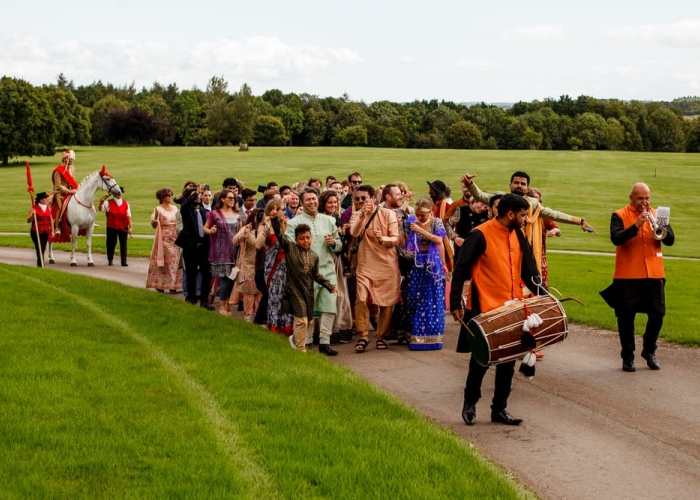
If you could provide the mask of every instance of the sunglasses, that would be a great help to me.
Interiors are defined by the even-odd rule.
[[[368,199],[370,197],[366,196],[360,196],[358,197],[354,197],[355,201],[364,201]]]
[[[353,184],[362,184],[362,180],[351,180],[353,181],[349,181]]]
[[[229,196],[225,197],[226,200],[235,200],[235,197]]]

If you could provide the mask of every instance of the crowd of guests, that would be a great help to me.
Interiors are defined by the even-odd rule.
[[[355,171],[342,180],[330,176],[284,186],[271,181],[253,191],[237,178],[225,178],[219,191],[213,192],[209,185],[188,180],[178,194],[166,186],[155,193],[159,203],[151,213],[151,224],[156,232],[145,286],[166,294],[182,290],[188,302],[214,311],[217,300],[219,313],[229,316],[235,310],[243,312],[244,319],[290,337],[290,344],[304,352],[319,343],[319,351],[329,356],[338,353],[331,345],[356,340],[355,349],[359,354],[370,347],[370,331],[375,330],[374,348],[386,349],[390,340],[414,350],[442,349],[445,323],[446,291],[455,258],[468,232],[496,214],[499,196],[493,197],[490,207],[474,198],[464,182],[460,199],[452,200],[450,187],[441,180],[427,182],[426,195],[418,198],[401,181],[374,187],[363,182],[361,173]]]

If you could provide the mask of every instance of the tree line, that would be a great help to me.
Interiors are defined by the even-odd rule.
[[[446,101],[426,100],[403,103],[380,101],[369,104],[351,100],[348,96],[324,97],[308,94],[285,93],[275,88],[255,97],[247,83],[231,93],[224,77],[212,76],[205,89],[180,90],[175,83],[164,86],[157,82],[149,89],[105,84],[100,81],[77,87],[61,73],[55,84],[36,86],[18,78],[4,77],[0,80],[0,156],[4,165],[15,156],[52,155],[56,147],[79,145],[156,145],[207,146],[249,144],[264,146],[354,146],[402,148],[601,150],[676,152],[700,152],[700,120],[683,116],[700,114],[700,97],[685,97],[669,102],[626,101],[585,96],[518,102],[508,108],[482,103],[471,105]]]

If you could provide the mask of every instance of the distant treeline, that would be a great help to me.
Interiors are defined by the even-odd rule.
[[[684,115],[700,115],[700,97],[684,97],[670,102],[649,102],[562,96],[558,99],[516,103],[508,109],[483,103],[470,105],[435,100],[400,103],[381,101],[370,104],[354,101],[347,96],[327,97],[270,90],[256,97],[247,84],[232,93],[223,77],[212,77],[205,89],[179,90],[176,84],[163,85],[156,83],[149,89],[137,90],[133,85],[120,87],[100,82],[77,86],[60,74],[55,84],[36,87],[20,79],[4,77],[0,81],[0,154],[5,165],[11,157],[53,154],[56,147],[79,145],[166,145],[205,146],[249,144],[263,146],[357,146],[403,148],[500,149],[568,149],[679,152],[700,152],[700,120],[684,119]]]

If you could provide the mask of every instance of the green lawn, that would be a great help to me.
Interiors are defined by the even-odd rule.
[[[475,454],[470,445],[345,369],[316,354],[303,355],[289,348],[286,338],[251,325],[202,310],[155,293],[56,271],[0,265],[0,287],[14,291],[0,313],[0,379],[0,489],[2,498],[300,498],[524,498],[532,496]]]

